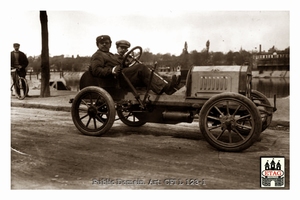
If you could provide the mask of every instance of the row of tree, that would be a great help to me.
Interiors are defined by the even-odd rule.
[[[203,50],[199,52],[195,50],[188,52],[188,47],[185,41],[184,47],[180,56],[171,55],[170,53],[162,54],[154,54],[149,51],[149,49],[145,49],[140,59],[143,63],[150,64],[157,62],[159,67],[165,67],[176,68],[177,66],[181,66],[181,69],[188,69],[192,66],[219,65],[241,65],[245,63],[252,63],[252,55],[256,52],[251,52],[241,49],[237,52],[230,51],[226,53],[220,52],[209,52],[209,41],[207,41],[206,46]],[[88,68],[90,61],[90,57],[80,57],[79,55],[70,57],[66,57],[63,55],[58,56],[49,57],[50,71],[84,71]],[[36,55],[35,57],[29,56],[29,64],[28,68],[36,72],[40,72],[41,68],[40,69],[41,57]],[[276,50],[276,48],[272,46],[268,51]]]
[[[86,70],[88,66],[90,61],[90,57],[81,57],[77,56],[76,58],[72,57],[66,57],[63,55],[59,56],[57,56],[49,57],[49,61],[50,71],[82,71]],[[41,61],[41,57],[39,56],[29,56],[28,58],[29,62],[28,69],[32,70],[31,71],[39,73],[41,69],[40,66]]]

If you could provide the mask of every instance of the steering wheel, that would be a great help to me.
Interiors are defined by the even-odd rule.
[[[131,67],[137,63],[141,63],[141,61],[139,61],[140,56],[141,58],[142,52],[142,48],[140,46],[136,46],[126,53],[124,57],[122,62],[122,66],[124,67],[126,66]]]

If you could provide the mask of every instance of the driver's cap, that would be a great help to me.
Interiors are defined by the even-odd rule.
[[[116,46],[119,47],[119,46],[129,48],[130,47],[130,43],[128,41],[124,40],[120,40],[116,42]]]
[[[104,41],[105,40],[109,40],[111,43],[111,39],[110,36],[106,35],[101,35],[97,37],[96,40],[97,45],[98,43]]]

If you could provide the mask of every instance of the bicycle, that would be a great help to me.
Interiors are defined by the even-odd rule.
[[[13,91],[12,87],[13,88],[14,87],[16,97],[20,100],[24,99],[27,96],[29,87],[26,79],[22,77],[19,76],[17,72],[19,70],[16,68],[12,69],[11,68],[11,72],[13,79],[13,83],[11,87],[11,91]]]

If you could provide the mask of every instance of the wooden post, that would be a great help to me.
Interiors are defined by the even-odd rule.
[[[46,11],[40,11],[41,32],[42,38],[42,44],[41,63],[41,86],[40,97],[49,97],[50,95],[50,89],[49,85],[50,75],[49,54],[48,43],[48,29],[47,22],[48,24],[48,19]]]

